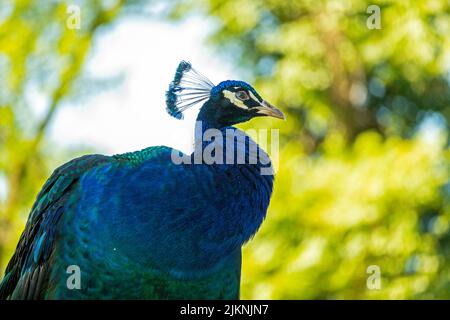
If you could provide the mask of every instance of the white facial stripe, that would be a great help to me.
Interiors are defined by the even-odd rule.
[[[252,91],[249,91],[250,97],[257,102],[259,102],[259,99],[254,95]]]
[[[244,104],[245,103],[237,98],[236,99],[235,93],[227,90],[223,90],[224,97],[226,98],[233,104],[240,108],[244,109],[248,109],[248,107]]]

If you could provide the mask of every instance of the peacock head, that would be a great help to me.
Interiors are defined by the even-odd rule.
[[[193,68],[190,63],[183,61],[178,66],[174,79],[170,84],[169,89],[166,93],[166,109],[168,113],[178,119],[182,119],[184,111],[193,106],[203,103],[198,116],[197,120],[206,122],[215,127],[220,128],[247,121],[255,117],[268,116],[281,119],[285,119],[284,114],[278,109],[261,98],[254,88],[246,82],[233,80],[228,80],[215,85],[208,79]]]

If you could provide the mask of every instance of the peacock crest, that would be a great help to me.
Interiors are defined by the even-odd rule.
[[[178,119],[183,119],[183,112],[189,108],[209,99],[211,93],[211,89],[214,88],[214,84],[206,77],[192,67],[191,63],[185,61],[181,61],[177,68],[173,81],[170,83],[168,91],[166,93],[166,111],[172,116]]]

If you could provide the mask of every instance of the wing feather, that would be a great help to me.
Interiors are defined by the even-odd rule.
[[[45,299],[48,283],[48,278],[51,271],[52,255],[55,245],[55,240],[60,219],[64,212],[64,205],[75,185],[84,173],[98,165],[110,161],[110,157],[99,155],[88,155],[73,160],[56,169],[49,179],[48,179],[39,193],[30,213],[25,229],[21,236],[15,252],[6,269],[5,276],[0,285],[0,299]]]

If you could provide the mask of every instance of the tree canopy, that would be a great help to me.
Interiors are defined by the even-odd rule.
[[[205,0],[201,1],[179,1],[172,9],[172,17],[180,18],[192,10],[211,17],[218,23],[210,41],[227,60],[246,68],[255,78],[256,86],[269,100],[287,112],[287,122],[281,125],[270,121],[261,125],[280,127],[282,148],[275,190],[267,220],[254,240],[247,247],[244,254],[243,298],[395,298],[448,298],[450,293],[449,178],[448,126],[450,117],[450,37],[450,10],[448,1],[381,1],[374,3],[362,0],[344,1]],[[371,265],[379,266],[382,289],[370,290],[367,285]],[[367,10],[372,3],[380,7],[381,29],[370,29],[367,22],[372,12]]]

